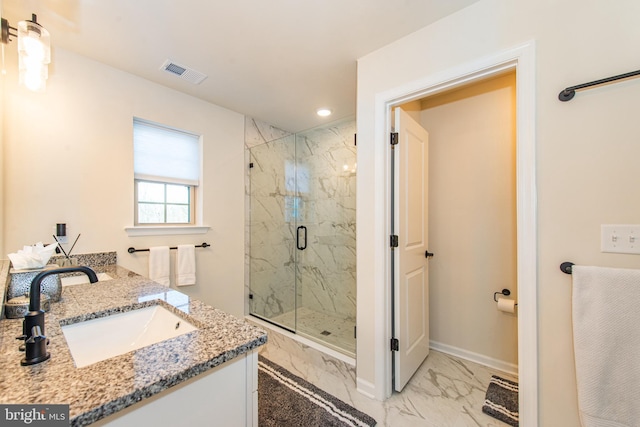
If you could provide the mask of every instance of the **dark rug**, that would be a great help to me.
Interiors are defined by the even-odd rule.
[[[376,426],[375,419],[321,390],[315,386],[259,355],[258,397],[259,419],[259,427],[277,427],[300,426],[311,427],[315,426],[330,427],[359,426],[357,427]]]
[[[518,383],[493,375],[487,390],[486,396],[482,411],[487,414],[514,427],[518,427],[519,423],[518,392]]]

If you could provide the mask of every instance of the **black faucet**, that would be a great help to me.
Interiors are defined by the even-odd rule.
[[[84,266],[75,266],[73,267],[59,268],[41,272],[35,276],[31,283],[30,290],[29,311],[25,316],[23,323],[23,335],[21,338],[25,339],[25,358],[20,362],[23,366],[36,364],[49,359],[51,355],[46,351],[47,339],[45,335],[44,312],[41,308],[41,284],[44,278],[50,275],[74,272],[80,272],[87,275],[92,284],[98,281],[96,274],[91,268]]]

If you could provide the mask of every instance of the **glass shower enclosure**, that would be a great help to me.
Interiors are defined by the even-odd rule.
[[[355,218],[356,166],[355,121],[350,119],[278,139],[250,149],[250,265],[250,313],[258,317],[348,355],[355,356],[356,275]]]

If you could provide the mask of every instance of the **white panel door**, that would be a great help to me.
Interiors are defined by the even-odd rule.
[[[394,352],[394,387],[396,391],[401,391],[428,355],[429,351],[429,302],[428,259],[426,255],[428,248],[428,132],[399,107],[395,111],[395,130],[398,134],[398,144],[394,147],[395,175],[395,229],[398,236],[398,247],[394,250],[395,270],[395,300],[394,314],[395,335],[399,343],[398,350]]]

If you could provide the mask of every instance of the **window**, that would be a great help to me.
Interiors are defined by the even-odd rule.
[[[186,225],[195,223],[195,197],[200,178],[200,137],[191,133],[171,128],[154,123],[134,118],[134,161],[135,199],[135,225],[182,224]]]
[[[193,197],[193,186],[140,180],[136,180],[137,208],[137,224],[161,224],[165,223],[176,224],[192,224],[192,214],[191,201]]]

